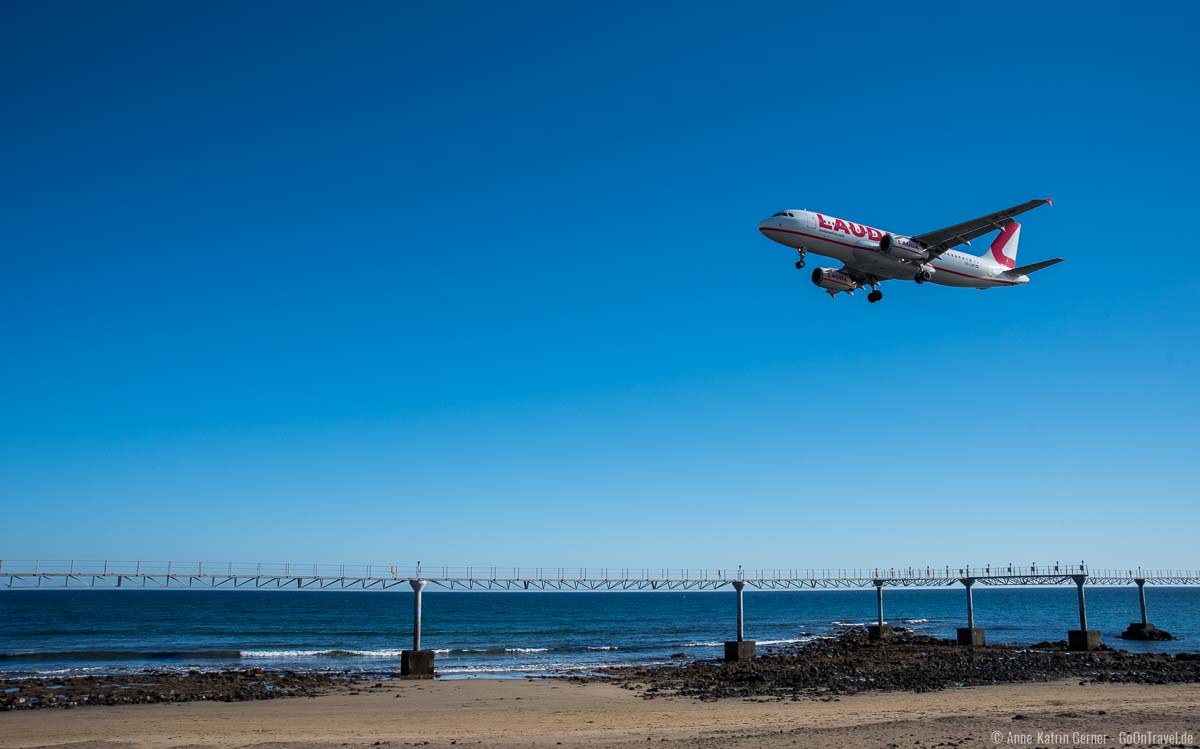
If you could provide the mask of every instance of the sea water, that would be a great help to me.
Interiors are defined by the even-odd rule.
[[[411,646],[413,611],[412,592],[127,590],[0,590],[0,673],[12,675],[61,675],[134,671],[245,668],[345,671],[384,675],[398,671],[401,650]],[[428,587],[423,598],[423,647],[437,651],[437,673],[446,676],[508,676],[581,673],[619,664],[679,663],[676,653],[692,658],[720,658],[723,641],[735,638],[735,595],[731,590],[682,592],[450,592]],[[875,621],[875,589],[860,590],[745,591],[746,637],[757,641],[760,652],[830,636]],[[1117,638],[1128,623],[1139,619],[1136,587],[1087,589],[1088,626],[1102,631],[1105,643],[1137,652],[1200,651],[1200,588],[1146,588],[1150,621],[1182,638],[1172,642],[1130,642]],[[991,588],[975,586],[976,626],[986,628],[989,642],[1023,644],[1065,639],[1067,629],[1078,628],[1076,588]],[[950,638],[965,621],[965,593],[960,585],[935,590],[885,589],[885,615],[888,623],[930,635]]]

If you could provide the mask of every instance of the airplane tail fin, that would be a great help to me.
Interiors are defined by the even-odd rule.
[[[1014,221],[1005,226],[1001,232],[992,243],[988,251],[981,258],[985,263],[1001,266],[1009,270],[1015,269],[1021,227],[1019,223]]]

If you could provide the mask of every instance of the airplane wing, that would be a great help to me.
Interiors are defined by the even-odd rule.
[[[843,263],[840,271],[844,273],[861,285],[865,285],[882,280],[858,268],[847,263]]]
[[[1045,204],[1052,204],[1052,198],[1034,200],[952,226],[911,237],[911,239],[926,247],[932,260],[947,250],[960,244],[968,243],[974,239],[1002,228],[1012,222],[1016,216]]]

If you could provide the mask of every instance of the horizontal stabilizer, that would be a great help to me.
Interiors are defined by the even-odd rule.
[[[1065,260],[1062,258],[1056,258],[1028,265],[1018,267],[1008,271],[1004,275],[1018,276],[1023,275],[1027,275],[1062,262]]]

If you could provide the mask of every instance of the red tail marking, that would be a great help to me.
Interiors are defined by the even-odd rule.
[[[1015,258],[1011,258],[1005,255],[1003,251],[1013,235],[1020,228],[1020,224],[1016,222],[1012,222],[1003,229],[1001,233],[993,242],[990,247],[990,251],[996,261],[1002,265],[1010,269],[1015,268]]]

